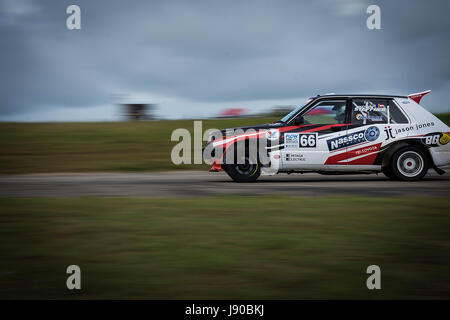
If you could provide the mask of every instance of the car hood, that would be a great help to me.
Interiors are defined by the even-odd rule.
[[[261,130],[265,130],[273,128],[279,128],[285,126],[285,124],[279,123],[274,123],[276,124],[270,123],[266,123],[268,124],[263,124],[247,126],[238,127],[223,129],[221,131],[223,135],[232,136],[236,130],[243,131],[244,131],[244,133],[248,130],[254,130],[256,131]]]

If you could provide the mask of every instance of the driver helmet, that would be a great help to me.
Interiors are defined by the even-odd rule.
[[[344,122],[345,118],[345,104],[338,104],[340,105],[336,105],[331,109],[336,113],[335,120],[336,120],[340,123]]]

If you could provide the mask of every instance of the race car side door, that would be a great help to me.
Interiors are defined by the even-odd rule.
[[[409,121],[392,99],[373,97],[356,97],[351,99],[350,112],[350,123],[347,130],[346,136],[341,140],[335,140],[329,141],[330,145],[330,154],[342,148],[346,148],[346,153],[339,153],[330,156],[327,160],[326,164],[343,165],[347,165],[348,170],[379,170],[381,163],[378,156],[384,147],[395,140],[393,133],[398,127],[403,126]]]
[[[327,98],[319,99],[305,111],[298,115],[296,121],[303,124],[293,128],[283,133],[284,143],[284,148],[281,152],[281,158],[282,168],[286,170],[322,170],[328,157],[330,152],[327,140],[338,138],[346,134],[348,114],[347,116],[348,98]]]

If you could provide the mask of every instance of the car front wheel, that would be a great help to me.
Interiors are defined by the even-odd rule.
[[[407,147],[399,150],[394,154],[392,158],[390,172],[397,178],[401,180],[408,181],[416,181],[422,179],[428,170],[428,163],[427,158],[423,150],[419,148],[415,147]]]
[[[254,160],[252,161],[247,155],[242,160],[235,164],[226,164],[224,168],[226,172],[234,181],[239,182],[253,182],[257,180],[261,173],[260,166],[258,162]]]

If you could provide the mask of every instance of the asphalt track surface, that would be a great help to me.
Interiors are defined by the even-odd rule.
[[[6,175],[0,176],[0,197],[71,197],[90,196],[113,197],[194,197],[210,196],[227,194],[248,195],[273,195],[310,196],[337,195],[380,196],[441,196],[448,197],[450,189],[450,173],[440,176],[431,171],[422,181],[414,182],[391,181],[381,174],[361,175],[327,176],[313,173],[301,174],[281,174],[273,176],[261,176],[256,183],[235,183],[224,173],[212,173],[200,171],[174,171],[157,173],[61,173],[17,175]]]

